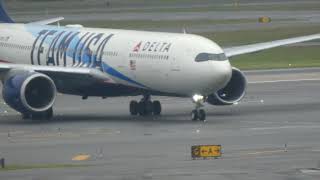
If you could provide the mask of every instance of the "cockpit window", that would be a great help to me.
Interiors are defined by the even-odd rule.
[[[200,62],[212,60],[213,61],[223,61],[227,60],[227,58],[225,54],[224,53],[216,54],[205,53],[201,53],[197,55],[195,59],[196,62]]]

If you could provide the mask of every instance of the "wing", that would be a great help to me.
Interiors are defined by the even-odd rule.
[[[281,46],[286,45],[297,43],[314,40],[319,39],[320,39],[320,34],[313,34],[315,35],[304,36],[292,38],[281,40],[274,41],[261,43],[253,44],[249,45],[245,45],[236,47],[226,48],[224,50],[227,57],[232,57],[238,55],[251,53],[255,52],[272,48]]]
[[[60,92],[66,92],[70,89],[75,89],[91,85],[93,83],[100,83],[112,85],[118,84],[114,80],[105,73],[97,69],[89,68],[80,68],[66,67],[44,66],[18,64],[0,63],[0,73],[4,73],[11,70],[11,69],[42,73],[48,75],[55,82],[57,87]]]
[[[0,22],[11,23],[15,23],[13,19],[9,16],[4,5],[3,0],[0,0]],[[28,24],[39,25],[46,25],[61,21],[62,19],[63,21],[64,17],[58,17],[54,18],[48,19],[37,21],[36,21],[28,23]]]
[[[64,17],[58,17],[54,18],[48,19],[37,21],[36,21],[28,23],[28,24],[37,25],[46,25],[61,21],[62,20],[64,20]]]

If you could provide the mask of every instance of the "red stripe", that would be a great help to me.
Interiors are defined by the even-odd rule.
[[[0,63],[11,63],[11,62],[3,60],[0,59]]]

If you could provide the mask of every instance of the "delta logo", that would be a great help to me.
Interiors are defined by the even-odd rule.
[[[170,51],[172,44],[173,43],[163,42],[145,42],[141,41],[141,42],[134,46],[133,51],[134,52],[162,52],[160,53],[168,52]]]
[[[134,47],[133,52],[139,52],[142,42],[139,43]]]

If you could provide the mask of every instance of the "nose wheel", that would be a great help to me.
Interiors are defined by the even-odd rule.
[[[160,115],[162,110],[161,103],[158,101],[151,101],[151,99],[149,95],[145,95],[139,102],[135,101],[131,101],[129,106],[130,114],[134,116],[138,115],[143,116],[155,115],[156,116]]]
[[[192,99],[195,104],[195,108],[196,109],[192,110],[191,115],[191,120],[193,121],[197,121],[197,120],[201,121],[205,121],[206,119],[206,113],[204,109],[200,109],[203,107],[204,99],[204,97],[200,95],[194,95],[192,98]]]
[[[197,120],[201,121],[205,121],[206,119],[206,114],[205,110],[201,109],[196,109],[191,112],[191,117],[192,121],[197,121]]]

